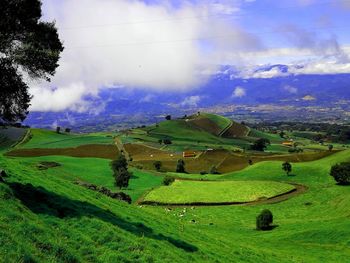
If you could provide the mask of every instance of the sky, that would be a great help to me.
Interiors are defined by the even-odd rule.
[[[33,96],[31,111],[69,111],[84,112],[90,110],[92,106],[86,97],[97,97],[101,89],[141,89],[162,92],[173,91],[184,92],[204,85],[210,76],[220,71],[220,65],[229,65],[239,70],[238,78],[270,78],[287,75],[276,68],[266,72],[255,72],[256,67],[264,65],[281,64],[289,65],[291,74],[327,74],[350,73],[350,30],[347,25],[350,17],[350,0],[189,0],[82,0],[78,1],[64,0],[43,0],[43,21],[55,21],[61,39],[65,45],[56,73],[51,82],[30,81],[30,91]],[[243,96],[244,90],[237,86],[232,96]],[[191,103],[197,98],[193,98],[186,103]]]

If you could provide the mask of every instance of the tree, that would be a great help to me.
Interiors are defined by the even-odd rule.
[[[332,151],[334,147],[332,144],[329,144],[328,147],[329,151]]]
[[[251,150],[259,151],[263,151],[268,147],[266,146],[270,145],[270,141],[268,139],[264,138],[261,138],[256,141],[255,141],[253,145],[251,145]]]
[[[334,165],[331,169],[330,174],[337,182],[340,185],[349,185],[350,183],[350,162],[345,162],[347,163],[342,163]]]
[[[162,164],[162,162],[160,161],[155,161],[153,164],[156,170],[159,171],[160,171]]]
[[[269,230],[271,229],[271,225],[273,222],[273,216],[271,211],[267,209],[265,209],[257,216],[256,221],[256,229],[259,230]]]
[[[56,129],[56,133],[60,133],[61,127],[57,126]]]
[[[171,184],[175,181],[175,178],[171,176],[165,176],[163,179],[163,185],[167,186]]]
[[[165,145],[169,145],[173,143],[172,142],[169,138],[165,138],[164,140],[163,138],[163,142]]]
[[[177,163],[176,172],[179,173],[185,173],[185,162],[181,159],[179,159]]]
[[[122,154],[120,155],[119,155],[117,159],[111,162],[111,166],[114,174],[115,181],[115,185],[121,189],[123,187],[128,187],[128,184],[130,179],[132,175],[133,174],[128,171],[128,164],[126,159],[124,155]]]
[[[284,130],[283,132],[282,130],[279,134],[280,137],[283,138],[284,138],[285,134]]]
[[[26,76],[32,79],[44,79],[49,81],[51,76],[53,76],[57,67],[60,54],[63,50],[63,46],[58,36],[57,30],[53,22],[43,22],[41,19],[42,14],[41,9],[41,1],[37,0],[2,0],[0,3],[0,102],[0,119],[4,122],[12,123],[19,120],[23,121],[28,113],[27,109],[30,105],[30,101],[31,97],[28,91],[28,85],[23,81]]]
[[[253,165],[253,161],[250,159],[249,158],[248,163],[249,165]]]
[[[288,177],[289,175],[292,170],[292,165],[288,162],[287,161],[282,164],[282,169],[287,173]]]
[[[171,115],[166,115],[165,119],[167,120],[171,120]]]
[[[70,128],[66,128],[65,131],[66,133],[70,133],[71,131],[71,129]]]

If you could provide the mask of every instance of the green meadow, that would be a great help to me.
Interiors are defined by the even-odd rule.
[[[131,205],[75,184],[76,180],[87,182],[106,187],[113,191],[121,191],[115,187],[109,160],[97,158],[82,158],[62,156],[50,156],[21,158],[3,156],[7,149],[2,149],[0,157],[0,167],[8,173],[5,183],[0,183],[0,262],[255,262],[347,262],[350,256],[350,187],[337,185],[329,173],[331,165],[350,160],[350,150],[345,150],[315,161],[294,163],[291,175],[287,176],[281,169],[282,161],[269,161],[256,163],[241,170],[219,175],[171,174],[175,176],[199,180],[195,181],[180,180],[169,186],[161,186],[165,174],[131,167],[133,174],[128,188],[120,190],[131,196],[133,201]],[[225,200],[254,200],[260,197],[267,197],[290,191],[292,186],[288,183],[304,185],[309,189],[305,192],[278,203],[266,204],[215,206],[191,206],[187,207],[142,205],[137,202],[154,196],[158,200],[171,201],[188,200],[193,201],[195,197],[207,203]],[[105,134],[83,135],[62,135],[47,131],[33,130],[33,138],[19,147],[70,147],[83,144],[113,143],[113,139]],[[264,209],[270,209],[274,216],[274,229],[270,231],[255,231],[255,218]],[[38,164],[44,161],[56,162],[61,165],[43,170],[38,170]]]

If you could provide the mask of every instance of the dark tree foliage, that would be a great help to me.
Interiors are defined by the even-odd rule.
[[[350,183],[350,162],[345,162],[347,163],[342,163],[334,165],[331,169],[330,174],[337,182],[338,184],[343,185],[349,185]]]
[[[165,176],[163,180],[163,185],[168,186],[174,182],[175,180],[175,178],[171,176]]]
[[[116,160],[112,161],[111,166],[114,173],[115,183],[115,185],[121,189],[122,187],[127,188],[129,183],[129,181],[132,175],[133,174],[128,171],[128,164],[126,159],[124,155],[121,154]]]
[[[63,46],[58,37],[57,30],[54,23],[39,21],[42,15],[41,10],[41,2],[38,0],[2,0],[0,3],[0,120],[7,122],[15,122],[19,120],[23,121],[28,113],[27,109],[30,105],[30,101],[31,97],[28,92],[28,86],[23,80],[23,73],[34,79],[38,78],[43,79],[50,80],[50,76],[53,76],[58,65],[59,55],[63,50]]]
[[[329,151],[332,151],[334,147],[332,144],[329,144],[328,147]]]
[[[271,225],[273,222],[273,216],[271,211],[267,209],[265,209],[257,216],[256,221],[256,226],[257,230],[269,230],[271,229]]]
[[[185,162],[181,159],[179,159],[177,163],[176,170],[177,173],[185,173]]]
[[[66,128],[65,131],[66,133],[70,133],[71,131],[71,129],[70,128]]]
[[[165,145],[169,145],[173,143],[172,142],[169,138],[165,138],[164,140],[163,138],[163,142]]]
[[[166,115],[165,119],[167,120],[171,120],[171,115]]]
[[[60,133],[61,127],[57,126],[59,127],[56,127],[56,133]]]
[[[288,176],[292,170],[292,165],[288,162],[287,161],[282,164],[282,168],[286,173]]]
[[[255,141],[253,145],[251,145],[251,150],[259,151],[263,151],[268,147],[266,146],[270,145],[270,141],[268,139],[264,138],[261,138],[256,141]]]
[[[162,162],[160,161],[155,161],[153,164],[156,170],[159,171],[160,171],[160,170],[162,166]]]

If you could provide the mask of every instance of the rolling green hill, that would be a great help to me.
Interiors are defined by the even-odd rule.
[[[268,161],[256,163],[242,170],[221,175],[175,174],[180,177],[216,180],[220,187],[215,188],[216,194],[226,194],[232,191],[236,198],[242,198],[248,194],[240,185],[249,186],[254,181],[263,182],[272,186],[274,182],[302,184],[308,188],[306,192],[279,203],[241,206],[209,206],[171,207],[139,205],[137,201],[160,186],[164,175],[132,168],[133,175],[126,193],[130,194],[133,200],[131,205],[77,185],[74,181],[79,180],[106,187],[114,191],[119,191],[113,184],[112,172],[107,159],[58,156],[26,157],[6,157],[4,148],[0,153],[0,167],[10,175],[4,183],[0,183],[0,262],[265,262],[347,262],[350,255],[350,224],[349,219],[350,187],[338,186],[329,175],[330,166],[339,162],[350,161],[350,150],[342,151],[316,161],[293,163],[292,176],[287,176],[281,169],[282,161]],[[255,230],[255,217],[265,208],[270,209],[274,216],[275,228],[271,231],[263,232]],[[56,134],[44,131],[34,135],[32,140],[20,146],[28,149],[37,145],[56,145],[60,148]],[[75,137],[66,147],[73,147],[84,141],[85,145],[95,144],[99,142],[103,145],[109,143],[105,134],[90,135],[66,135]],[[212,196],[211,188],[204,184],[197,187],[191,194]],[[44,161],[55,162],[61,165],[45,170],[38,169],[38,164]],[[170,197],[176,198],[181,192]],[[195,189],[190,185],[187,189]],[[251,190],[259,190],[254,186]]]

